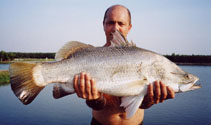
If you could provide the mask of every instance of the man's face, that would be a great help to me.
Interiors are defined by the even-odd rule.
[[[126,9],[121,7],[114,7],[116,8],[111,8],[107,13],[107,15],[104,22],[103,27],[104,25],[104,29],[106,36],[107,42],[111,42],[110,41],[112,38],[111,33],[115,31],[115,30],[119,30],[124,36],[126,38],[128,33],[130,30],[132,26],[129,22],[129,17],[128,13]]]

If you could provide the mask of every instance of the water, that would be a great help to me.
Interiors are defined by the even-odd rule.
[[[9,68],[9,64],[0,64],[0,70],[8,70]]]
[[[91,118],[91,109],[86,106],[85,101],[76,97],[75,95],[67,96],[63,98],[55,100],[52,96],[52,91],[53,85],[49,85],[42,91],[32,103],[26,106],[21,103],[15,96],[11,90],[9,86],[4,86],[0,87],[0,124],[14,125],[15,124],[27,124],[38,125],[36,124],[64,125],[68,124],[72,125],[76,124],[78,125],[83,124],[90,124]],[[145,114],[144,123],[146,125],[191,125],[196,124],[211,125],[211,93],[209,89],[211,89],[211,66],[181,66],[184,70],[192,73],[199,76],[202,87],[201,89],[181,94],[176,95],[175,99],[168,100],[161,104],[154,105],[149,109],[145,110]],[[4,69],[8,69],[8,65],[4,64],[0,64],[0,70]]]
[[[155,105],[151,108],[145,111],[145,116],[144,123],[147,125],[191,125],[196,124],[211,125],[211,95],[210,97],[211,91],[210,93],[211,85],[211,66],[181,66],[184,70],[193,74],[197,75],[200,79],[201,80],[197,83],[201,83],[202,87],[201,89],[184,93],[176,94],[176,95],[175,99],[169,100],[161,104]]]

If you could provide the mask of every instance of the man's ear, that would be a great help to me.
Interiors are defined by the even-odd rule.
[[[132,26],[132,24],[130,24],[128,28],[129,32],[131,30]]]

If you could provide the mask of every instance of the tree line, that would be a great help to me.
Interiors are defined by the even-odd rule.
[[[55,55],[55,53],[31,53],[15,52],[10,52],[0,51],[0,61],[11,61],[15,59],[16,58],[28,58],[43,59],[47,58],[50,59],[54,59]],[[163,55],[166,57],[170,60],[177,63],[211,63],[211,55],[177,55],[173,53],[172,55]]]
[[[47,58],[50,59],[54,59],[55,55],[55,53],[31,53],[15,52],[10,52],[0,51],[0,61],[11,61],[15,59],[16,58],[28,58],[43,59]]]
[[[174,53],[171,55],[163,55],[166,57],[170,60],[176,63],[211,63],[211,55],[175,55]]]

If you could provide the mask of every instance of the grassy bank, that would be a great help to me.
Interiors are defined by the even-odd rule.
[[[9,76],[9,72],[6,70],[0,70],[0,86],[9,84],[10,79]]]

